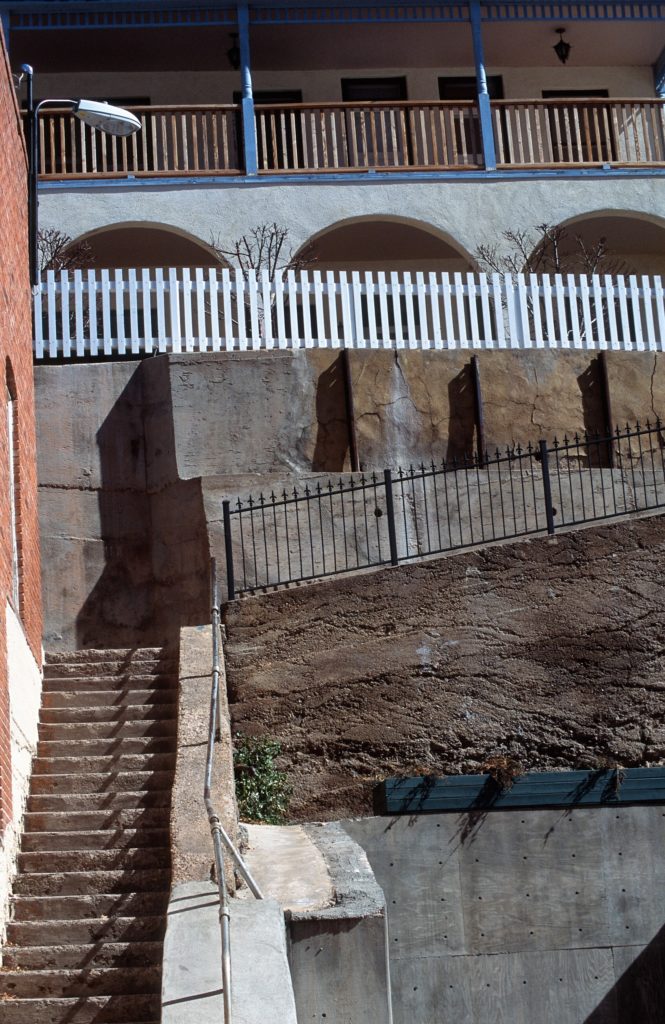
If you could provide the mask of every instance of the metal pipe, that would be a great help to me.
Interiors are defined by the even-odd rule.
[[[259,899],[263,898],[260,890],[246,866],[239,852],[224,829],[212,801],[211,794],[215,739],[217,734],[221,741],[221,729],[219,689],[221,673],[220,634],[220,611],[218,595],[216,560],[211,559],[212,625],[212,682],[207,750],[204,789],[204,800],[208,816],[214,851],[215,867],[219,896],[219,914],[221,945],[221,959],[224,1018],[225,1024],[232,1024],[232,981],[231,964],[230,909],[225,874],[223,845],[227,848],[242,876],[255,897]]]

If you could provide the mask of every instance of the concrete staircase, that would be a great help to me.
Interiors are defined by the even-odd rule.
[[[176,745],[176,667],[164,649],[93,650],[47,655],[39,736],[13,900],[13,911],[0,971],[0,1021],[4,1024],[151,1024],[160,1020],[162,942],[170,881],[169,818]]]

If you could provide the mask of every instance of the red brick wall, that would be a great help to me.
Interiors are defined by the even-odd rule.
[[[11,593],[12,560],[11,556],[7,412],[6,408],[7,372],[10,363],[15,384],[16,400],[17,493],[20,573],[20,616],[29,644],[39,664],[41,655],[41,602],[32,355],[31,304],[28,260],[26,157],[20,127],[19,114],[3,39],[0,32],[0,251],[0,831],[11,816],[10,730],[5,625],[5,607]]]

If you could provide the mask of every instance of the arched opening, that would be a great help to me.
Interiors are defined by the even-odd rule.
[[[335,224],[315,236],[299,251],[307,264],[318,270],[345,270],[453,272],[473,270],[473,259],[457,243],[428,225],[413,221],[385,216],[356,219]]]
[[[143,223],[132,223],[106,227],[77,238],[69,248],[78,247],[85,251],[85,264],[97,269],[175,267],[211,267],[220,265],[220,260],[210,245],[175,228],[157,224]]]
[[[580,215],[563,222],[557,227],[562,233],[560,248],[564,272],[581,273],[656,275],[665,273],[665,224],[658,219],[635,212],[601,211]]]

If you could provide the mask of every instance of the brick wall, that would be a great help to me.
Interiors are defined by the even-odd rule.
[[[0,830],[10,820],[12,812],[11,795],[10,732],[5,608],[12,592],[12,559],[10,530],[9,463],[6,396],[9,372],[13,378],[13,388],[16,397],[15,450],[17,461],[15,481],[16,487],[20,573],[20,607],[16,609],[35,659],[39,664],[41,655],[41,604],[36,475],[35,434],[32,364],[31,298],[28,265],[26,158],[20,127],[19,114],[3,39],[0,33],[0,230],[0,440]]]

